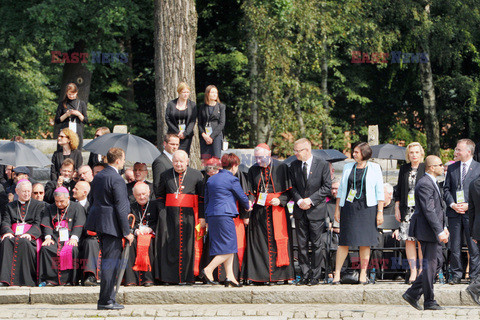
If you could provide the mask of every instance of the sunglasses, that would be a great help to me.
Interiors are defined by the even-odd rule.
[[[44,192],[33,192],[33,194],[37,195],[44,194]]]

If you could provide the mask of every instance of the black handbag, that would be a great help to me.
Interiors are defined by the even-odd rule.
[[[340,281],[342,285],[343,284],[358,284],[359,282],[359,272],[356,270],[348,269],[343,272],[342,272]]]

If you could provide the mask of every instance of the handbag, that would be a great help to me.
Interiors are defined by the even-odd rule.
[[[350,269],[348,269],[341,273],[341,277],[340,282],[342,284],[358,284],[359,282],[359,272],[356,270]]]

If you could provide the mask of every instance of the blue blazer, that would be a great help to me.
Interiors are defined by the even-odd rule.
[[[233,175],[230,171],[222,169],[216,174],[210,177],[206,183],[204,203],[205,207],[205,216],[207,220],[211,216],[230,216],[234,217],[238,215],[238,212],[236,203],[237,199],[245,209],[249,209],[249,201],[242,188],[239,179]]]
[[[381,168],[378,164],[371,162],[367,162],[366,168],[368,168],[365,178],[366,192],[366,196],[367,206],[376,206],[378,203],[378,201],[384,201],[384,197],[383,178]],[[340,198],[340,206],[343,207],[345,203],[347,197],[348,185],[348,179],[353,168],[356,162],[344,164],[343,172],[338,192],[337,198]]]
[[[87,230],[119,237],[124,237],[130,234],[130,229],[128,221],[128,215],[130,212],[130,203],[128,199],[127,187],[125,181],[113,167],[107,166],[94,177],[91,188],[92,200],[86,224],[85,226]]]

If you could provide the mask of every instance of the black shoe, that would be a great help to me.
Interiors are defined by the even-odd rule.
[[[204,269],[202,269],[202,271],[200,273],[199,277],[203,280],[205,284],[214,285],[218,285],[219,283],[215,281],[209,279],[205,273]]]
[[[406,293],[405,292],[402,296],[403,299],[410,304],[410,305],[418,310],[423,310],[419,303],[418,304],[418,300],[416,300],[412,297]]]
[[[460,278],[454,277],[450,279],[449,278],[448,284],[454,285],[456,284],[460,284],[461,280]]]
[[[0,282],[0,287],[7,287],[10,285],[4,282]]]
[[[428,306],[424,306],[424,310],[445,310],[445,308],[439,305],[437,304],[439,303],[435,303],[433,304]]]
[[[320,280],[318,279],[311,279],[309,283],[307,284],[310,286],[314,286],[319,284],[320,282]]]
[[[359,281],[359,284],[364,285],[372,284],[371,283],[370,281],[367,277],[366,281]]]
[[[86,278],[83,282],[83,286],[97,286],[97,282],[95,277],[94,276],[90,276]]]
[[[239,283],[235,283],[228,279],[225,279],[225,281],[224,286],[227,287],[231,286],[234,287],[242,287],[243,285]]]
[[[474,293],[468,286],[466,289],[466,291],[471,297],[474,301],[476,303],[480,305],[480,302],[479,295]]]
[[[151,282],[147,282],[142,285],[145,287],[149,287],[153,286],[153,283]]]
[[[97,305],[97,310],[120,310],[124,309],[124,306],[117,303],[112,303],[114,304],[102,305]]]
[[[342,283],[339,281],[333,281],[332,280],[331,285],[338,285]]]
[[[295,284],[299,286],[305,285],[308,285],[309,283],[309,279],[307,278],[302,278]]]

